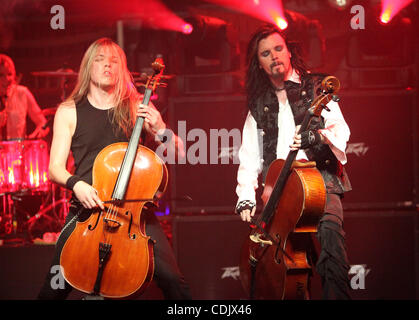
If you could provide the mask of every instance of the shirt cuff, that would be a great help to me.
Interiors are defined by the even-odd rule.
[[[327,129],[321,129],[317,131],[322,135],[322,136],[326,138],[326,142],[330,147],[332,151],[336,157],[341,163],[343,165],[347,163],[347,159],[345,150],[346,148],[346,140],[341,139],[337,138],[335,134],[326,128]]]

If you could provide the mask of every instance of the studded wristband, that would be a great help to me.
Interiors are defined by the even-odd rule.
[[[319,143],[320,143],[321,139],[320,135],[317,131],[309,130],[302,133],[301,134],[301,149],[306,149],[310,147]]]
[[[244,210],[249,210],[251,211],[256,205],[253,201],[247,200],[243,200],[238,203],[236,207],[236,213],[239,214]]]

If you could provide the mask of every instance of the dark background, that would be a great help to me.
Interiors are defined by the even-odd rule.
[[[284,8],[300,17],[288,27],[300,42],[310,69],[336,75],[342,84],[340,107],[352,132],[347,151],[348,162],[346,168],[354,190],[344,197],[348,251],[351,264],[366,264],[372,268],[368,276],[372,284],[363,291],[353,292],[356,299],[415,299],[419,296],[418,229],[418,95],[418,2],[414,1],[399,13],[389,25],[384,26],[377,23],[380,1],[357,1],[340,10],[326,1],[284,1]],[[246,46],[251,34],[263,22],[247,15],[206,1],[162,1],[172,12],[186,19],[198,14],[221,19],[226,22],[226,29],[189,38],[181,33],[144,25],[138,16],[144,1],[53,1],[3,0],[0,10],[0,52],[8,54],[14,60],[20,83],[29,87],[42,109],[55,108],[71,90],[74,80],[70,78],[63,92],[63,78],[34,76],[33,72],[69,68],[77,72],[83,53],[94,40],[106,36],[118,41],[117,20],[123,23],[123,45],[131,72],[150,72],[150,64],[157,55],[162,55],[166,64],[165,73],[173,75],[167,88],[159,88],[154,102],[171,128],[176,132],[179,121],[186,121],[187,129],[200,128],[208,134],[210,129],[242,129],[246,108],[243,88]],[[224,253],[233,258],[247,232],[233,212],[237,200],[235,195],[237,164],[224,165],[168,165],[170,174],[169,187],[161,204],[168,235],[173,242],[181,267],[190,279],[195,295],[204,299],[223,298],[243,298],[237,281],[230,285],[233,291],[228,296],[219,275],[221,265],[210,266],[212,261],[223,258]],[[350,7],[360,3],[365,9],[367,27],[363,30],[352,30]],[[59,4],[65,8],[65,30],[52,30],[50,7]],[[194,258],[194,240],[202,236],[209,253],[200,259]],[[0,299],[31,298],[23,295],[2,293]],[[199,270],[197,259],[209,268],[204,273]],[[212,243],[219,243],[221,237],[224,245],[214,252]],[[237,241],[229,252],[226,248],[231,238]],[[224,230],[215,240],[212,230]],[[35,214],[38,203],[28,201]],[[193,280],[197,275],[207,278],[203,281]],[[187,149],[195,142],[185,141]],[[236,261],[232,258],[226,264],[234,265]],[[0,287],[11,291],[2,281]],[[1,261],[3,271],[7,258]],[[48,116],[50,126],[54,117]],[[186,201],[185,196],[191,197],[192,201]],[[41,263],[34,257],[34,264]]]

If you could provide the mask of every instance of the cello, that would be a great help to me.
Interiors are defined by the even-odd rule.
[[[314,161],[295,161],[298,150],[290,151],[285,161],[281,159],[274,160],[269,167],[265,181],[265,186],[261,197],[264,205],[262,212],[257,219],[252,218],[251,223],[252,229],[243,244],[240,256],[240,277],[243,287],[251,299],[309,299],[309,279],[312,268],[307,250],[307,245],[311,239],[309,234],[317,232],[317,225],[324,212],[326,201],[326,191],[323,179]],[[340,81],[331,75],[323,79],[311,107],[307,110],[298,133],[308,130],[312,118],[320,116],[323,109],[329,110],[326,105],[330,100],[338,101],[338,97],[334,94],[340,89]]]
[[[153,247],[153,242],[145,232],[145,223],[141,214],[144,207],[147,203],[156,203],[156,197],[164,192],[167,186],[168,172],[165,164],[154,152],[139,143],[144,121],[144,117],[137,117],[129,142],[114,143],[101,150],[94,161],[92,175],[93,186],[98,192],[98,197],[104,201],[105,210],[95,209],[87,220],[78,223],[64,245],[60,257],[61,272],[67,282],[73,287],[85,293],[110,298],[121,298],[144,291],[152,279],[154,270]],[[152,64],[154,75],[148,78],[142,104],[147,105],[154,90],[159,83],[164,67],[162,59],[158,58]]]

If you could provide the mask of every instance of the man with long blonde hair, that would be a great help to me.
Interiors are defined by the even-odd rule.
[[[54,120],[53,137],[50,154],[49,174],[52,181],[64,186],[73,191],[70,211],[56,245],[56,250],[51,266],[58,266],[62,247],[75,227],[77,221],[82,221],[88,218],[90,209],[99,207],[103,210],[104,206],[92,184],[92,173],[93,163],[98,153],[111,143],[128,141],[137,117],[145,117],[144,127],[146,135],[156,141],[155,136],[165,130],[166,126],[159,112],[153,104],[145,105],[141,104],[141,95],[137,92],[127,67],[126,57],[122,49],[109,38],[101,38],[89,46],[82,60],[76,85],[70,97],[58,107]],[[155,263],[154,278],[166,299],[190,299],[189,289],[178,267],[171,247],[154,213],[150,211],[144,214],[146,222],[146,232],[155,242],[154,257]],[[38,298],[43,299],[65,299],[72,287],[66,282],[64,288],[55,289],[51,287],[52,275],[49,271]],[[74,175],[67,171],[66,164],[70,151],[72,151],[76,169]],[[173,133],[171,137],[176,143],[166,145],[177,146],[183,142]]]

